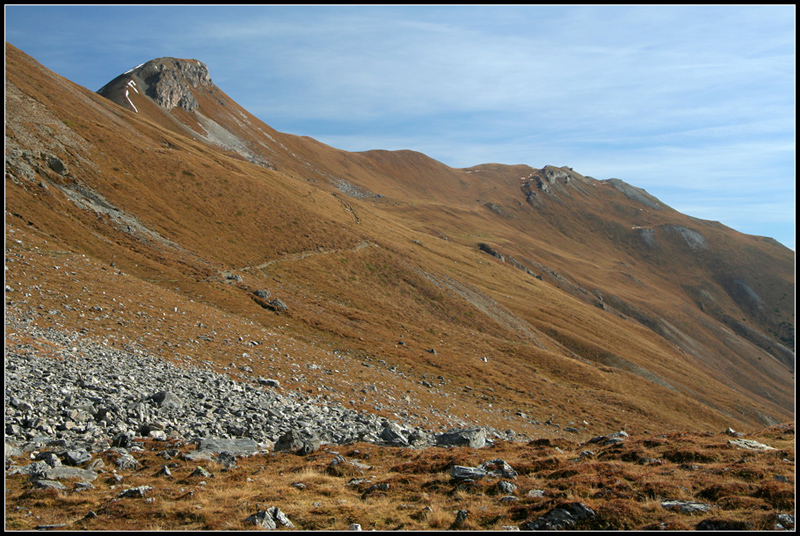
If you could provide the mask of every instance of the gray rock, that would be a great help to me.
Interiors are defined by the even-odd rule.
[[[480,448],[487,445],[486,432],[484,428],[478,427],[471,427],[473,428],[452,429],[435,437],[437,445],[446,446],[467,446],[473,448]]]
[[[92,459],[92,455],[84,449],[73,449],[65,452],[64,455],[64,464],[72,466],[77,466],[90,461]]]
[[[246,518],[245,522],[255,525],[268,530],[277,530],[277,525],[274,519],[268,512],[264,511],[260,511]]]
[[[628,197],[643,204],[648,207],[653,209],[660,210],[661,206],[657,198],[654,197],[642,189],[628,184],[619,179],[612,178],[601,182],[607,183]]]
[[[697,231],[682,226],[664,225],[663,229],[670,232],[679,234],[684,240],[688,247],[693,250],[707,249],[708,245],[704,236]]]
[[[274,298],[274,299],[267,302],[268,306],[274,311],[279,312],[288,312],[289,308],[283,301],[278,298]]]
[[[236,461],[236,457],[234,454],[227,452],[221,452],[217,457],[217,462],[227,469],[232,469],[237,467]]]
[[[158,406],[164,409],[180,409],[183,405],[182,400],[174,394],[168,391],[161,391],[151,396],[151,399],[158,404]]]
[[[74,491],[78,492],[83,491],[87,491],[96,489],[94,485],[89,482],[83,481],[79,481],[75,483]]]
[[[131,455],[127,453],[123,453],[114,461],[117,468],[121,470],[136,470],[140,465],[138,461]]]
[[[49,168],[60,175],[65,176],[69,174],[68,169],[66,165],[61,159],[54,155],[47,155],[47,163]]]
[[[457,480],[477,480],[486,477],[487,473],[485,469],[454,465],[450,470],[450,476]]]
[[[454,522],[449,529],[457,529],[462,526],[468,517],[469,513],[467,509],[462,509],[457,512]]]
[[[511,495],[516,492],[517,486],[511,482],[505,481],[499,481],[496,485],[497,491],[503,494],[507,495]]]
[[[57,467],[63,465],[60,459],[54,452],[48,451],[46,452],[42,452],[36,455],[34,459],[37,461],[42,461],[51,467]]]
[[[157,441],[166,441],[168,438],[167,434],[162,430],[150,430],[146,436],[150,438]]]
[[[280,388],[280,383],[278,380],[266,378],[259,378],[258,383],[265,386],[277,389]]]
[[[176,107],[191,112],[199,106],[191,90],[200,86],[211,86],[212,82],[207,68],[203,63],[193,60],[187,60],[171,58],[159,58],[150,61],[136,68],[136,72],[141,80],[147,84],[145,91],[158,105],[168,111]]]
[[[781,513],[777,515],[776,520],[781,527],[785,529],[791,530],[795,528],[795,516],[789,514]]]
[[[50,480],[73,479],[77,479],[85,481],[93,481],[98,477],[96,472],[76,467],[63,466],[48,468],[41,474],[41,478]]]
[[[743,439],[739,438],[739,439],[728,440],[728,444],[733,446],[750,450],[764,451],[775,450],[773,447],[751,440]]]
[[[309,454],[319,449],[320,441],[318,437],[306,435],[297,430],[291,430],[280,437],[274,447],[274,451],[279,452],[294,452],[301,455]]]
[[[210,478],[214,476],[207,470],[201,466],[197,466],[194,470],[190,475],[190,477],[193,477]]]
[[[328,467],[328,472],[335,475],[351,475],[354,471],[362,474],[371,468],[371,466],[353,460],[349,460],[342,455],[338,455],[332,459]]]
[[[113,447],[126,448],[130,448],[134,443],[134,435],[128,432],[124,432],[119,434],[114,437],[111,444]]]
[[[661,501],[661,507],[667,510],[676,511],[687,514],[690,514],[706,512],[711,509],[711,505],[693,501],[670,500],[668,501]]]
[[[603,445],[607,446],[619,443],[623,441],[630,436],[624,431],[619,431],[614,433],[602,436],[597,436],[589,440],[587,443],[590,444],[602,443]]]
[[[278,525],[283,526],[287,528],[294,528],[293,523],[289,519],[278,507],[272,507],[267,510],[272,516]]]
[[[508,463],[501,459],[497,459],[485,462],[477,468],[483,470],[489,474],[498,477],[516,479],[518,474]]]
[[[5,327],[20,335],[47,342],[54,348],[69,348],[63,360],[42,357],[24,344],[8,345],[6,355],[6,452],[14,456],[22,445],[37,443],[33,450],[57,450],[46,445],[59,433],[58,456],[69,451],[101,452],[110,446],[128,450],[136,448],[138,437],[175,438],[210,438],[234,443],[205,451],[200,444],[188,457],[215,459],[224,450],[239,457],[256,451],[257,445],[274,445],[275,451],[315,452],[321,443],[342,444],[364,441],[387,445],[423,447],[434,443],[484,447],[488,436],[513,438],[513,431],[503,436],[489,429],[473,428],[452,430],[438,438],[433,432],[393,423],[387,427],[381,417],[345,408],[337,403],[293,391],[276,392],[251,382],[242,382],[202,367],[177,366],[141,350],[132,351],[108,346],[94,340],[89,331],[72,333],[40,328],[30,322],[21,322],[19,311],[8,308]],[[85,454],[63,457],[63,463],[91,464],[94,470],[103,467],[100,457],[81,462]],[[169,386],[154,395],[153,385]],[[32,404],[25,401],[47,399],[47,404]]]
[[[249,456],[259,453],[259,446],[252,438],[235,438],[231,439],[219,438],[204,438],[199,440],[197,448],[193,451],[187,454],[187,459],[193,459],[192,453],[208,453],[219,454],[225,452],[237,456]]]
[[[395,423],[389,421],[385,421],[383,430],[381,432],[379,437],[391,445],[400,446],[408,446],[409,442],[407,438],[403,433],[402,429]]]
[[[66,486],[59,482],[54,480],[47,480],[43,479],[41,480],[34,480],[32,484],[34,488],[41,489],[48,489],[65,490]]]
[[[155,474],[158,476],[171,477],[172,475],[171,471],[168,465],[164,464],[166,465],[162,465],[158,472]]]
[[[6,473],[10,475],[19,474],[23,474],[28,475],[30,480],[41,477],[43,476],[49,467],[44,461],[37,461],[24,466],[9,466]]]
[[[295,527],[293,524],[285,514],[278,507],[271,507],[264,511],[260,511],[248,517],[245,521],[248,523],[256,525],[269,530],[274,530],[281,526],[291,529]]]
[[[371,485],[366,489],[362,495],[362,499],[374,493],[379,492],[386,492],[391,489],[391,485],[388,483],[382,482],[384,483],[379,483]]]
[[[118,495],[118,497],[123,498],[142,498],[149,492],[154,488],[151,486],[144,485],[136,487],[127,489],[121,491]]]
[[[96,472],[102,470],[105,466],[104,461],[100,458],[95,458],[87,464],[85,468],[87,470]]]
[[[535,520],[524,523],[520,528],[524,530],[563,530],[576,528],[577,524],[596,515],[594,511],[580,502],[573,502],[555,508]]]

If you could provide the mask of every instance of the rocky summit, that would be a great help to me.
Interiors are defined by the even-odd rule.
[[[6,43],[5,233],[5,425],[6,529],[165,530],[508,530],[604,529],[792,530],[794,526],[794,253],[769,238],[750,235],[678,212],[642,189],[618,179],[599,180],[564,165],[478,165],[457,170],[415,151],[342,151],[303,136],[278,132],[240,106],[213,82],[208,66],[195,59],[159,58],[129,69],[95,92],[68,81]]]
[[[130,98],[131,93],[137,94],[141,91],[167,112],[177,107],[189,112],[198,108],[198,103],[192,91],[203,87],[207,88],[213,85],[207,66],[196,60],[186,60],[171,58],[159,58],[145,63],[121,75],[99,90],[98,93],[122,105],[137,111]]]

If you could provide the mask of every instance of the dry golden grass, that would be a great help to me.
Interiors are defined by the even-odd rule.
[[[230,101],[226,107],[259,127],[236,132],[251,142],[272,147],[275,170],[250,164],[240,156],[191,140],[169,116],[142,101],[139,116],[55,75],[7,44],[7,141],[25,146],[33,138],[62,159],[73,173],[62,177],[44,165],[33,182],[6,173],[7,284],[19,292],[6,297],[30,310],[38,327],[80,331],[118,347],[141,347],[169,361],[207,364],[216,371],[233,373],[246,364],[255,376],[277,377],[284,388],[325,395],[331,401],[437,430],[472,421],[542,440],[522,445],[499,444],[489,450],[433,449],[422,452],[366,446],[339,450],[377,468],[365,476],[390,485],[390,491],[366,494],[367,485],[347,486],[351,474],[329,474],[327,452],[313,457],[257,456],[200,484],[183,461],[169,479],[153,476],[160,465],[147,450],[148,471],[125,476],[124,486],[153,485],[152,500],[115,500],[120,485],[98,480],[97,489],[79,493],[32,490],[17,476],[8,479],[6,528],[63,523],[78,529],[243,529],[243,519],[265,505],[279,505],[301,529],[346,529],[351,522],[378,529],[448,529],[462,507],[470,512],[461,528],[490,529],[522,523],[565,501],[580,500],[600,512],[591,527],[693,528],[699,520],[661,509],[661,498],[715,501],[714,515],[737,522],[749,519],[754,528],[771,528],[775,511],[793,508],[794,436],[768,428],[749,436],[774,445],[778,451],[750,453],[731,448],[719,434],[697,435],[704,430],[757,430],[765,417],[790,422],[794,416],[794,383],[788,366],[748,339],[731,336],[732,318],[791,346],[793,342],[793,254],[710,222],[701,222],[670,210],[647,211],[602,183],[594,183],[592,194],[534,209],[520,199],[519,178],[535,171],[527,166],[486,165],[457,171],[411,151],[345,153],[306,138],[277,133]],[[502,504],[487,481],[459,490],[446,475],[451,464],[478,465],[489,454],[506,459],[519,471],[518,503]],[[170,243],[124,231],[112,217],[76,206],[57,187],[88,187]],[[662,233],[659,249],[647,249],[629,233],[631,226],[657,227],[664,223],[701,229],[714,250],[695,255]],[[762,312],[747,310],[730,295],[730,278],[744,277],[769,306]],[[575,461],[588,438],[624,428],[638,438],[620,447],[587,446],[596,455]],[[362,199],[347,197],[328,181],[338,177],[385,196]],[[541,280],[477,249],[484,242],[528,265]],[[289,304],[289,313],[275,314],[251,297],[262,288]],[[32,344],[44,355],[57,355],[58,348],[8,332],[5,345]],[[220,124],[237,128],[207,97],[199,95],[200,106]],[[83,140],[69,150],[53,142],[52,131]],[[488,202],[501,206],[506,217],[485,208]],[[243,276],[241,283],[224,279],[228,272]],[[527,497],[528,490],[545,490],[545,497]]]
[[[145,450],[134,454],[145,469],[123,473],[123,483],[114,483],[102,472],[89,491],[34,490],[21,474],[6,478],[6,528],[21,531],[49,524],[65,524],[65,529],[102,530],[112,526],[132,530],[246,530],[245,518],[256,512],[277,505],[300,530],[346,530],[355,522],[365,530],[450,530],[460,509],[469,511],[462,530],[496,530],[535,519],[562,504],[579,500],[597,513],[578,528],[604,530],[638,530],[663,525],[690,530],[706,519],[747,524],[758,530],[773,528],[777,514],[794,511],[794,458],[774,456],[774,452],[752,452],[722,447],[730,436],[723,434],[684,434],[680,438],[685,445],[715,453],[716,461],[690,465],[669,461],[662,455],[669,450],[669,437],[657,448],[644,446],[654,442],[648,435],[632,436],[623,445],[595,449],[633,452],[648,448],[662,463],[652,466],[616,459],[577,457],[588,445],[561,441],[559,448],[532,443],[502,443],[482,449],[438,448],[418,451],[365,444],[326,447],[306,457],[285,453],[266,453],[238,459],[236,468],[227,470],[215,463],[181,461],[170,479],[153,475],[164,461],[158,454],[170,445],[149,440],[141,443]],[[449,467],[456,464],[474,465],[500,457],[516,469],[525,468],[513,482],[517,499],[509,502],[496,492],[497,478],[485,478],[472,483],[458,483],[449,477]],[[367,481],[353,484],[349,475],[332,476],[326,469],[337,453],[349,460],[368,460],[372,468],[362,477]],[[788,453],[795,447],[792,425],[761,430],[758,438]],[[693,501],[711,505],[711,511],[691,515],[664,509],[660,502],[667,500]],[[142,485],[153,486],[144,499],[118,499],[120,490]],[[525,463],[544,456],[564,458],[563,469],[536,467]],[[189,476],[198,464],[214,475],[204,479]],[[530,496],[529,490],[544,490],[544,496]],[[388,484],[388,488],[371,489],[374,484]],[[177,446],[184,453],[193,447]]]
[[[79,157],[53,146],[74,172],[64,178],[44,166],[44,181],[91,188],[148,228],[179,246],[175,248],[122,231],[111,218],[78,208],[55,188],[6,179],[7,224],[22,231],[28,245],[46,236],[47,250],[88,256],[107,267],[112,260],[125,277],[105,278],[102,286],[50,279],[56,274],[36,274],[70,293],[152,296],[151,303],[180,305],[195,322],[242,332],[249,322],[311,345],[310,355],[340,350],[368,381],[383,381],[360,363],[382,361],[407,375],[407,381],[386,381],[386,393],[413,413],[443,424],[443,415],[540,436],[564,435],[560,430],[539,425],[556,415],[559,428],[586,421],[579,439],[614,429],[748,429],[763,421],[755,409],[784,421],[792,418],[792,387],[776,360],[750,347],[733,353],[708,315],[699,312],[684,287],[711,289],[721,312],[737,319],[742,314],[727,294],[709,283],[735,261],[744,273],[759,272],[758,293],[774,307],[776,319],[750,317],[748,322],[775,330],[793,315],[785,294],[791,286],[792,257],[771,251],[770,273],[763,271],[764,243],[709,224],[701,231],[720,244],[717,263],[687,275],[684,266],[698,262],[668,240],[658,252],[643,251],[620,230],[669,223],[695,227],[701,224],[673,211],[645,211],[607,186],[594,185],[591,196],[580,196],[580,208],[557,202],[536,210],[519,202],[519,178],[535,171],[527,166],[488,165],[457,171],[414,151],[345,153],[306,138],[277,133],[224,96],[197,95],[203,112],[255,146],[267,145],[276,170],[250,164],[240,156],[192,140],[157,106],[140,101],[140,114],[131,113],[47,71],[13,47],[6,46],[8,84],[43,104],[33,112],[11,106],[6,135],[21,143],[36,132],[47,140],[45,124],[83,140]],[[354,385],[335,382],[331,393],[372,412],[379,402]],[[654,333],[660,316],[703,348],[695,354]],[[478,250],[480,242],[488,242],[544,275],[543,282]],[[263,287],[290,305],[289,313],[278,315],[259,306],[250,293]],[[155,329],[138,317],[108,320],[118,338]],[[345,196],[330,183],[329,177],[342,178],[385,197],[360,199]],[[215,343],[204,345],[202,359],[228,365],[228,350]],[[604,311],[595,306],[596,293],[620,299],[632,309]],[[171,319],[179,344],[198,335],[183,319]],[[299,385],[287,363],[270,363],[290,388]],[[680,389],[672,390],[626,370],[638,366]],[[448,405],[439,393],[418,385],[443,374]],[[714,378],[721,371],[736,376],[737,391]],[[488,201],[503,206],[509,217],[499,217],[484,206]],[[469,295],[446,284],[450,277],[474,291]],[[240,284],[226,284],[222,272],[243,275]],[[31,275],[11,272],[14,281],[32,285]],[[237,127],[233,117],[246,117],[255,129]],[[632,272],[641,285],[618,274]],[[224,108],[215,105],[217,96],[228,102]]]

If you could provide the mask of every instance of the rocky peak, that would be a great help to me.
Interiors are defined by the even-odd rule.
[[[541,194],[560,200],[559,192],[567,198],[573,197],[569,190],[576,189],[585,195],[589,192],[583,187],[591,181],[568,167],[558,167],[547,165],[540,169],[535,169],[526,177],[521,178],[521,188],[526,197],[527,202],[535,207],[541,207],[544,200]]]
[[[213,85],[207,66],[198,60],[190,60],[165,57],[155,59],[142,64],[120,75],[100,89],[97,93],[123,106],[138,112],[131,99],[134,93],[143,93],[167,112],[177,107],[187,111],[195,111],[199,105],[194,92],[201,88],[212,89]]]
[[[189,111],[195,110],[198,105],[191,88],[206,87],[213,85],[207,66],[198,60],[190,60],[171,58],[159,58],[150,61],[134,69],[132,73],[136,75],[144,84],[145,94],[152,98],[158,105],[168,111],[176,107]]]

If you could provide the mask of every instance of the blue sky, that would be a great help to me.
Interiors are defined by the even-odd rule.
[[[745,233],[772,237],[795,249],[795,6],[535,6],[5,6],[5,39],[53,71],[93,91],[137,64],[162,56],[199,59],[208,65],[214,83],[249,111],[277,130],[311,137],[338,148],[353,151],[373,149],[414,149],[456,168],[488,163],[568,166],[595,179],[618,178],[642,188],[681,212],[703,219],[716,220]]]

